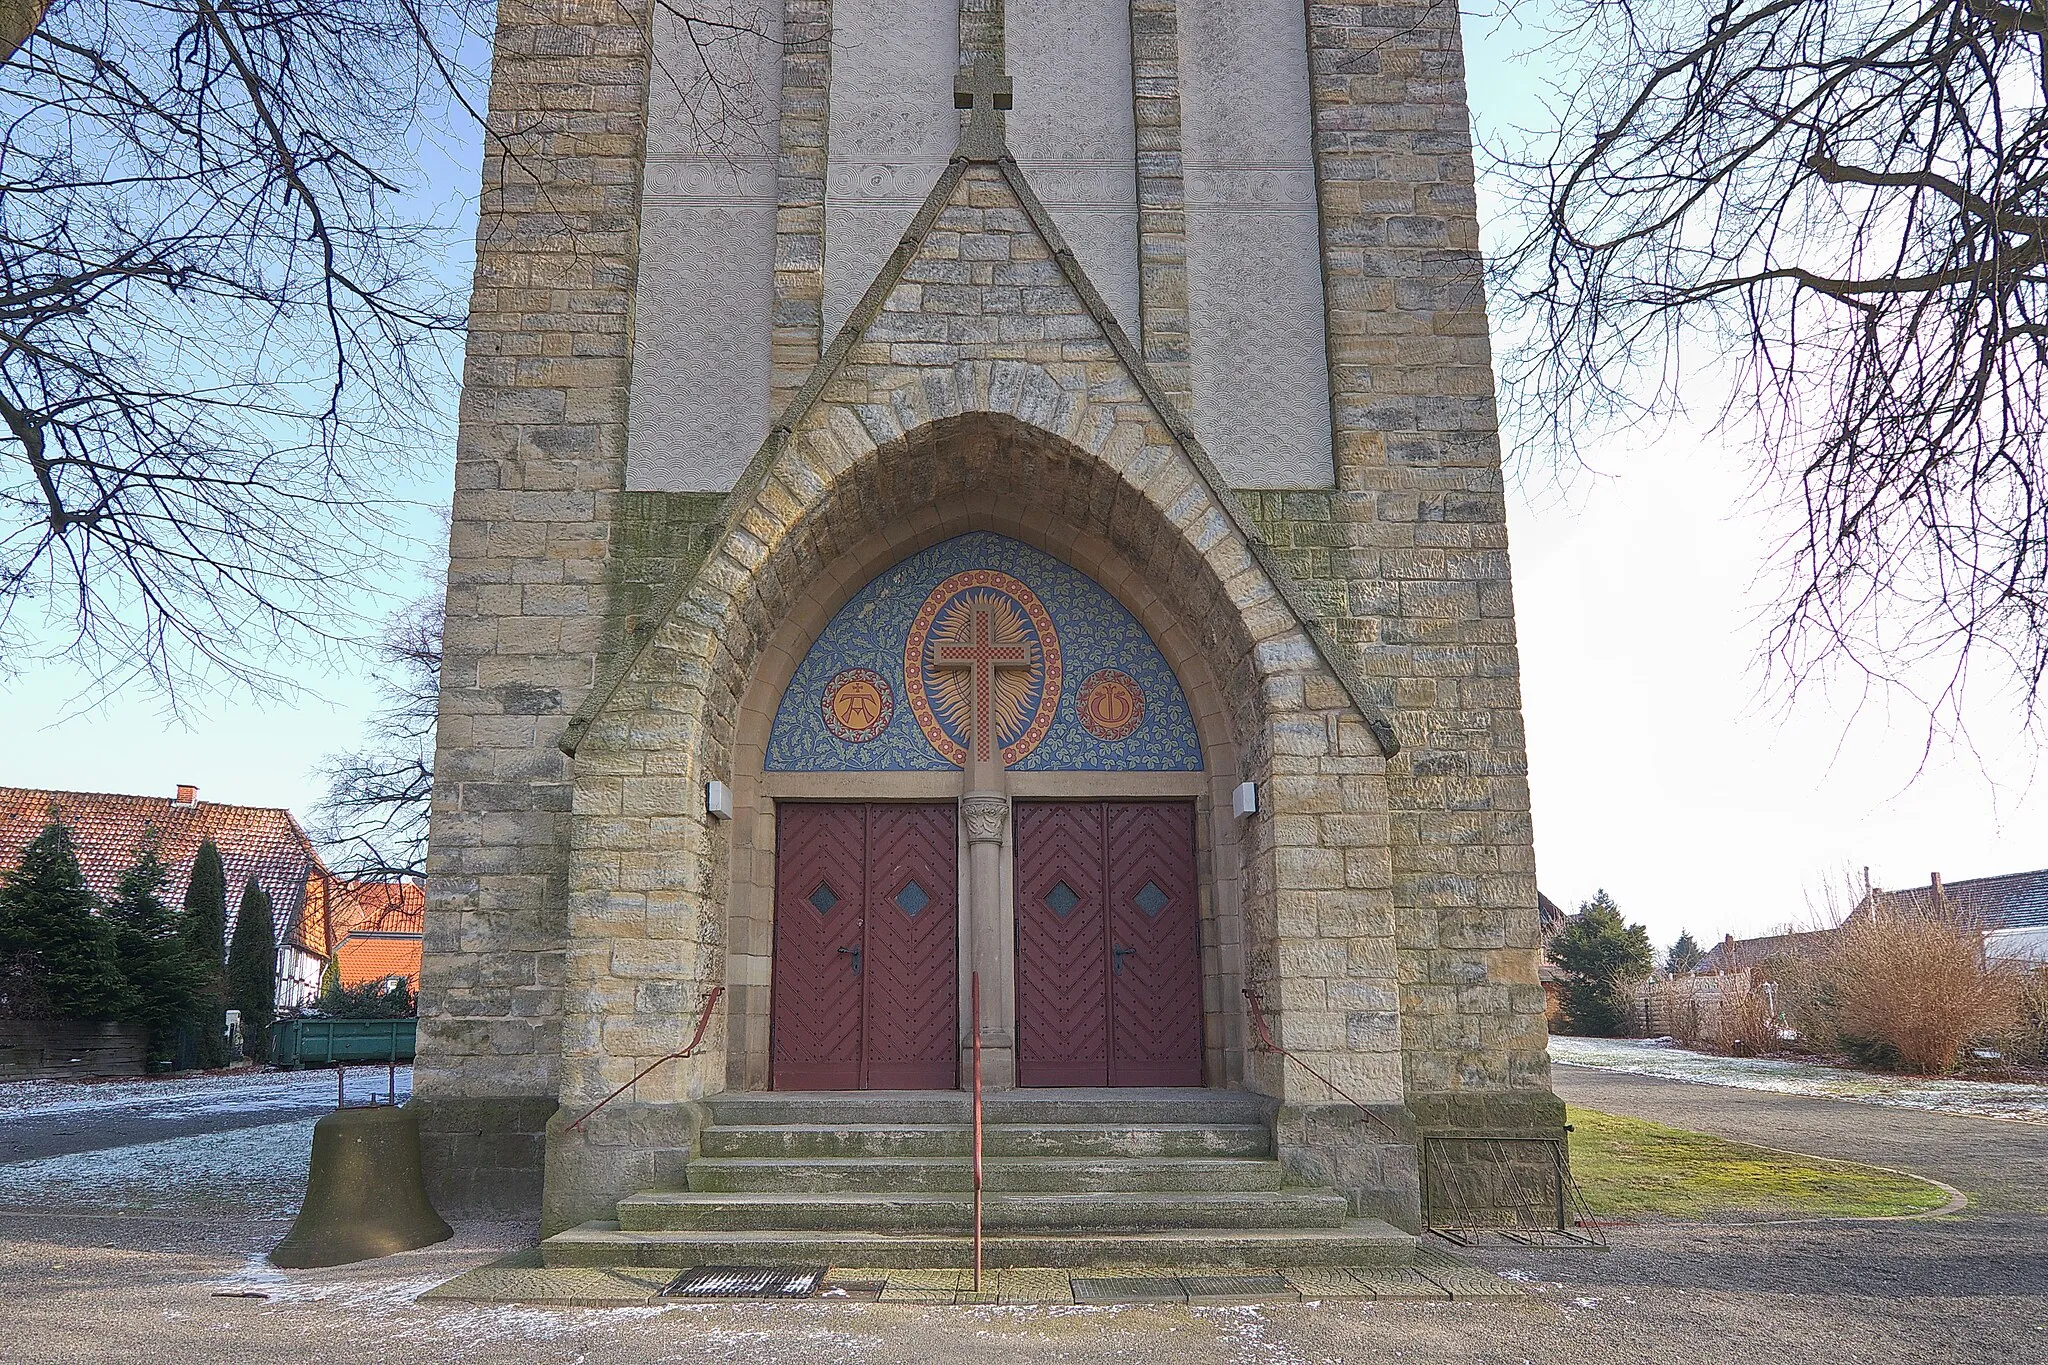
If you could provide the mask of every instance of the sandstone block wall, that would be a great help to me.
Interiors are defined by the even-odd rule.
[[[1331,386],[1336,415],[1338,487],[1329,494],[1262,498],[1268,532],[1323,593],[1329,620],[1390,709],[1405,748],[1387,767],[1407,1083],[1413,1096],[1470,1090],[1524,1093],[1538,1122],[1551,1122],[1542,993],[1538,981],[1536,885],[1494,385],[1483,291],[1461,40],[1456,7],[1411,0],[1383,5],[1312,4],[1309,8],[1311,90],[1322,223]]]
[[[611,609],[610,557],[624,473],[627,369],[647,80],[642,0],[504,0],[499,10],[452,515],[416,1095],[434,1196],[451,1209],[528,1212],[538,1201],[542,1127],[557,1095],[567,896],[569,764],[556,742],[619,631]]]

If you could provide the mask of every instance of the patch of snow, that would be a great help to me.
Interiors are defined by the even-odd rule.
[[[289,1217],[295,1213],[303,1193],[315,1120],[310,1118],[0,1165],[0,1205],[139,1212],[174,1210]]]
[[[16,1119],[122,1110],[143,1117],[177,1117],[333,1107],[337,1096],[336,1076],[332,1069],[292,1071],[244,1071],[165,1078],[104,1081],[21,1081],[0,1083],[0,1113]],[[351,1066],[346,1074],[348,1100],[353,1104],[388,1095],[388,1071],[384,1066]],[[412,1066],[397,1067],[397,1090],[400,1103],[411,1096]]]
[[[1796,1060],[1731,1058],[1668,1046],[1665,1041],[1552,1037],[1549,1051],[1554,1062],[1683,1081],[1978,1117],[2048,1124],[2048,1085],[1880,1075]]]

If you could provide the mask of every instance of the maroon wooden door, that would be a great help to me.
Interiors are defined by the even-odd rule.
[[[791,803],[778,807],[776,896],[771,1016],[771,1084],[775,1089],[952,1088],[957,1084],[957,866],[953,807]]]
[[[1110,1084],[1109,1012],[1103,832],[1100,805],[1075,803],[1018,803],[1014,809],[1018,1082],[1022,1086],[1100,1086]]]
[[[1201,966],[1191,803],[1020,803],[1015,814],[1019,1085],[1199,1085],[1201,1081]]]
[[[1181,803],[1111,804],[1105,807],[1111,976],[1111,1084],[1130,1086],[1193,1086],[1201,1084],[1201,964],[1191,805]]]
[[[863,1088],[883,1089],[953,1089],[958,1084],[958,998],[956,830],[954,808],[949,805],[877,805],[869,808],[869,893],[866,920],[866,1017]]]
[[[864,932],[866,808],[858,805],[786,804],[777,812],[777,864],[771,1030],[772,1084],[779,1089],[858,1089],[862,1058],[862,963]]]

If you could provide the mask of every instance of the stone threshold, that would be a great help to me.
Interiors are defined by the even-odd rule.
[[[1317,1267],[1218,1271],[1215,1267],[1007,1268],[984,1270],[980,1292],[975,1292],[971,1270],[832,1267],[817,1295],[807,1300],[672,1298],[661,1293],[679,1270],[648,1267],[546,1267],[535,1249],[522,1250],[458,1276],[420,1296],[426,1300],[595,1308],[719,1302],[832,1303],[906,1303],[948,1305],[1101,1305],[1130,1304],[1223,1306],[1333,1299],[1442,1302],[1523,1298],[1528,1293],[1515,1283],[1433,1247],[1421,1247],[1413,1267]]]

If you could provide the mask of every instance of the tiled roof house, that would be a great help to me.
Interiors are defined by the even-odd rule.
[[[1866,914],[1874,904],[1881,912],[1924,911],[1944,904],[1984,932],[1986,951],[1990,956],[2048,962],[2048,869],[1947,882],[1936,873],[1925,886],[1896,890],[1872,890],[1853,914]]]
[[[423,954],[424,888],[416,882],[339,881],[331,918],[334,941],[334,957],[340,982],[345,988],[402,977],[416,990]]]
[[[220,850],[225,871],[230,934],[245,881],[252,874],[271,900],[279,939],[279,1008],[308,1003],[315,997],[332,942],[328,913],[335,881],[289,810],[199,801],[196,787],[181,784],[172,798],[0,787],[0,868],[15,867],[25,846],[45,827],[53,808],[75,837],[82,870],[92,892],[107,899],[152,836],[171,875],[166,894],[174,910],[181,901],[200,844],[210,837]]]

